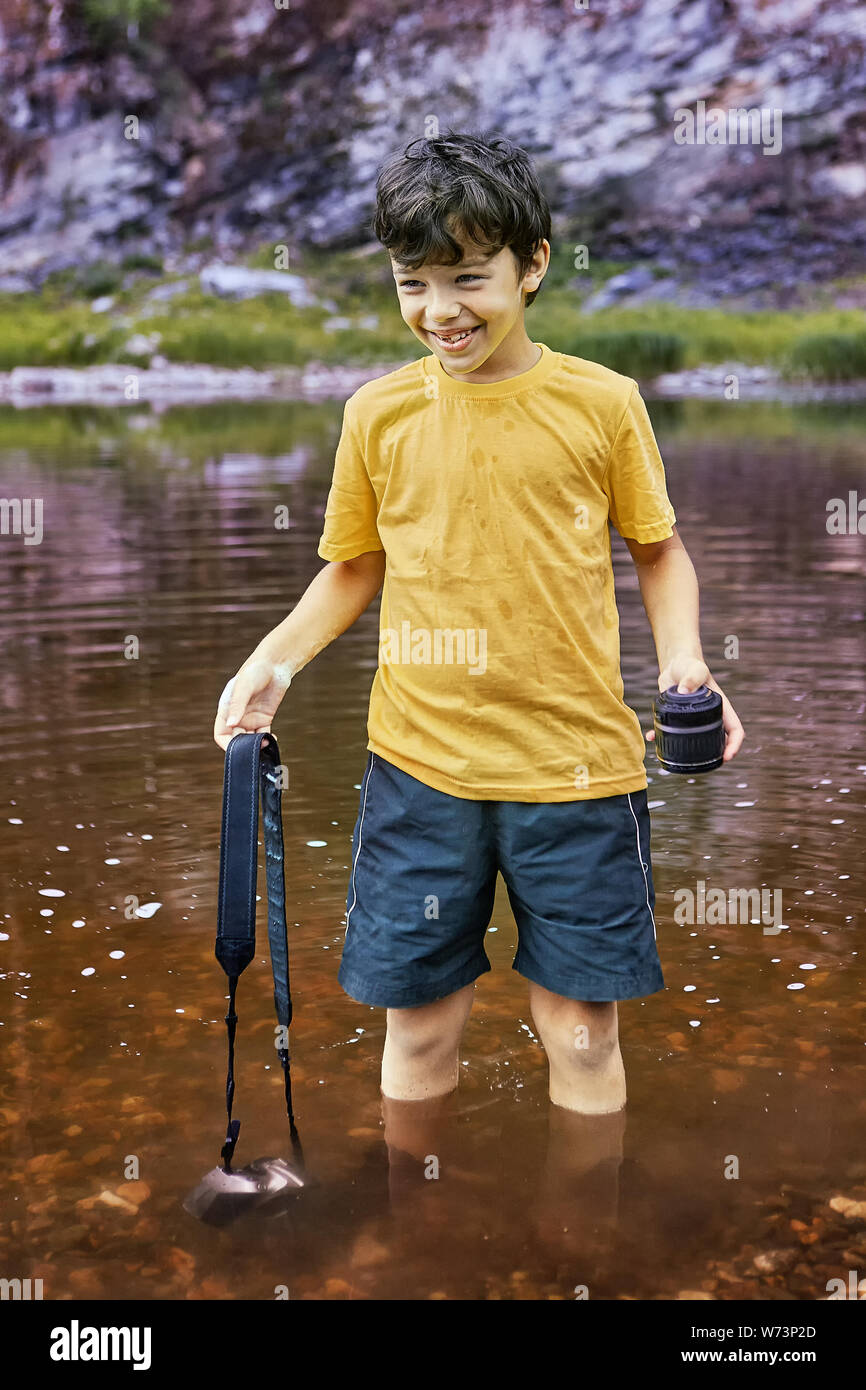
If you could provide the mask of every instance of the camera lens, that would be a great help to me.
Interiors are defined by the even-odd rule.
[[[691,774],[712,770],[722,765],[725,742],[721,694],[704,685],[695,691],[679,692],[674,685],[659,694],[653,705],[656,756],[661,766],[671,772]]]

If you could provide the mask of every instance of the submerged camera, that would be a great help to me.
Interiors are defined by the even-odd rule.
[[[184,1209],[192,1215],[212,1225],[220,1226],[229,1224],[239,1216],[255,1209],[257,1213],[266,1205],[269,1216],[278,1210],[275,1199],[293,1194],[306,1185],[304,1179],[294,1167],[281,1158],[264,1157],[254,1160],[244,1169],[226,1169],[217,1167],[209,1172],[183,1202]]]
[[[656,755],[661,766],[668,771],[683,774],[694,774],[714,769],[722,765],[725,743],[721,695],[704,684],[695,691],[680,692],[675,684],[659,694],[653,705]]]

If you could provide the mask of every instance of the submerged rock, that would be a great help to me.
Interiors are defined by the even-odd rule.
[[[755,1256],[753,1260],[753,1265],[759,1272],[767,1274],[776,1274],[790,1269],[800,1258],[800,1250],[788,1248],[771,1250],[762,1252]]]
[[[842,1214],[846,1219],[866,1221],[866,1201],[860,1201],[840,1195],[830,1198],[829,1205],[833,1210]]]

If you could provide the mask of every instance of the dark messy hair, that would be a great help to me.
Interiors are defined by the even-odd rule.
[[[492,255],[509,246],[518,263],[518,284],[531,267],[532,259],[543,239],[551,240],[551,220],[549,207],[526,152],[506,138],[493,135],[448,132],[440,138],[420,138],[410,141],[402,152],[392,155],[380,169],[376,190],[376,210],[372,226],[374,234],[401,267],[414,270],[424,263],[457,265],[465,252],[452,233],[457,233]],[[535,299],[538,289],[526,293],[527,307]]]

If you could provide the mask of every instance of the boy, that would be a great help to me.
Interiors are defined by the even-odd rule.
[[[442,139],[412,141],[378,175],[375,233],[390,255],[402,317],[429,355],[362,386],[347,402],[319,552],[327,561],[290,615],[261,642],[223,694],[213,731],[221,748],[239,730],[267,730],[292,677],[358,617],[381,588],[380,657],[370,699],[368,753],[354,832],[340,983],[353,999],[388,1009],[380,1088],[394,1102],[441,1099],[458,1085],[458,1049],[478,976],[491,968],[483,947],[498,871],[503,873],[520,937],[513,968],[528,979],[532,1015],[548,1058],[552,1104],[587,1115],[614,1114],[625,1105],[625,1079],[617,1032],[617,1000],[644,996],[664,988],[656,941],[643,737],[637,717],[624,702],[608,521],[627,539],[660,661],[659,688],[717,686],[702,658],[695,572],[675,528],[660,456],[636,382],[604,367],[530,341],[523,322],[550,262],[550,212],[527,155],[509,142],[450,132]],[[727,762],[744,738],[740,722],[723,694]]]

